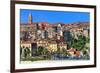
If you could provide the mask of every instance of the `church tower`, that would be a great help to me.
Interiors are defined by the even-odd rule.
[[[32,13],[30,13],[28,17],[28,24],[32,24]]]

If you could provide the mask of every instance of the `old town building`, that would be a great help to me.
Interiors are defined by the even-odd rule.
[[[26,23],[20,23],[20,42],[21,42],[20,46],[24,48],[22,49],[25,49],[25,47],[29,48],[30,51],[33,51],[34,49],[38,49],[39,46],[41,46],[47,49],[49,50],[47,51],[53,52],[57,51],[59,46],[60,50],[64,50],[63,49],[67,50],[68,46],[67,46],[72,37],[75,37],[73,38],[78,39],[79,34],[80,35],[84,35],[85,37],[89,37],[89,25],[88,21],[87,23],[78,23],[80,22],[69,24],[61,24],[63,23],[52,24],[45,22],[33,22],[32,14],[30,13],[28,17],[28,22]],[[72,54],[74,53],[72,48],[71,50],[70,48],[69,52]],[[31,52],[30,57],[32,54]],[[23,55],[22,56],[23,58]]]

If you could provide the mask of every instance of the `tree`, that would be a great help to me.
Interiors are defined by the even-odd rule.
[[[20,45],[20,61],[22,57],[22,49],[23,49]]]
[[[36,55],[42,55],[43,49],[42,45],[41,47],[40,45],[37,49],[36,53],[38,54]]]
[[[24,50],[24,56],[25,58],[29,57],[30,51],[30,50],[27,46]]]
[[[24,56],[26,59],[27,55],[27,51],[28,50],[24,49]]]
[[[27,52],[27,56],[31,53],[29,47],[26,47]]]
[[[77,39],[73,38],[72,43],[72,47],[77,49],[78,50],[82,50],[84,47],[86,43],[86,37],[81,35],[77,37],[79,38]]]
[[[41,46],[39,46],[37,50],[37,54],[40,55],[46,55],[48,52],[47,48],[45,48]]]

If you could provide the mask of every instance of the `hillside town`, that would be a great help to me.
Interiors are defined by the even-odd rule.
[[[89,55],[90,50],[89,41],[90,40],[89,37],[90,37],[89,33],[90,27],[89,29],[90,23],[88,22],[76,22],[68,24],[66,24],[59,22],[55,24],[53,24],[46,22],[34,22],[33,19],[31,12],[28,17],[28,22],[26,23],[20,23],[20,60],[23,61],[28,61],[28,60],[32,61],[45,60],[71,60],[69,59],[74,60],[89,60],[90,54]]]

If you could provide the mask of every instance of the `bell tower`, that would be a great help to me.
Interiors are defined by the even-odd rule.
[[[28,24],[32,24],[32,13],[29,13],[28,18]]]

